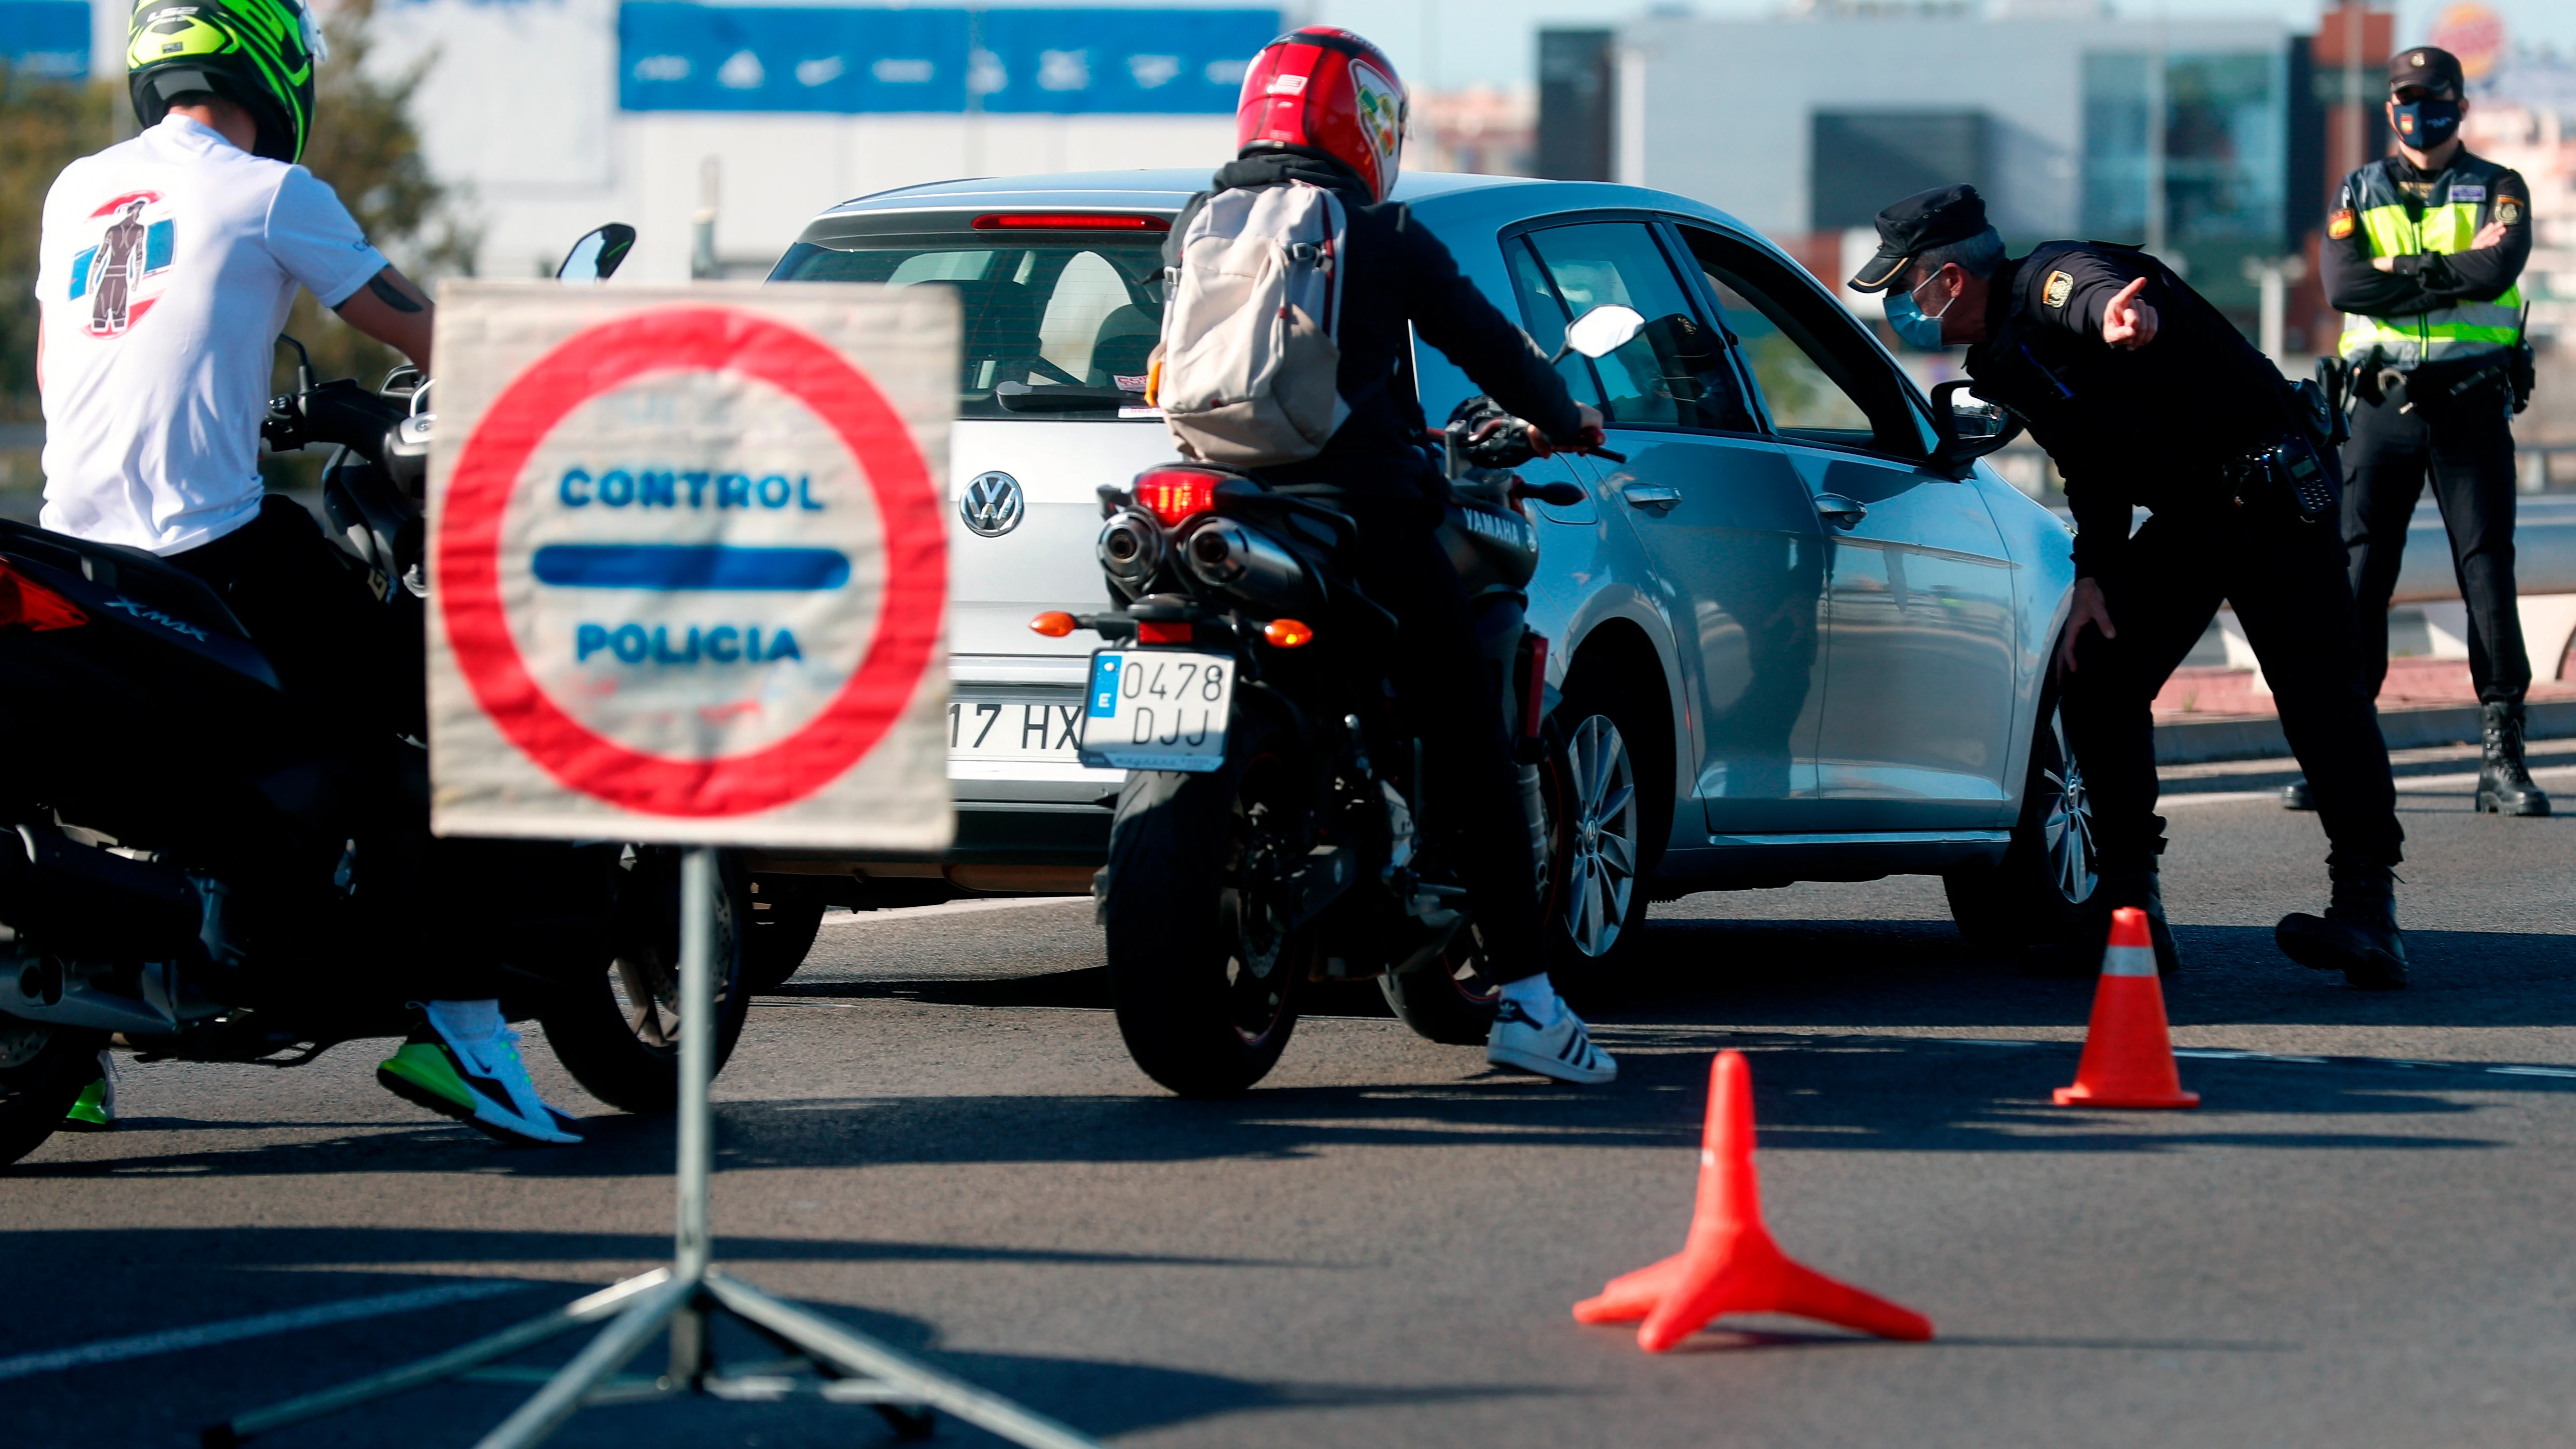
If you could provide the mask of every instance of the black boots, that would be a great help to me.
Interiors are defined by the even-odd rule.
[[[2406,986],[2407,964],[2403,939],[2393,919],[2393,875],[2383,867],[2336,867],[2333,872],[2332,901],[2323,917],[2302,913],[2289,914],[2276,925],[2276,944],[2290,958],[2312,969],[2344,972],[2348,984],[2358,989],[2393,990]]]
[[[2178,970],[2178,955],[2161,900],[2159,874],[2151,870],[2103,871],[2082,916],[2084,923],[2073,939],[2034,946],[2024,958],[2023,969],[2026,975],[2070,978],[2089,977],[2099,974],[2114,909],[2132,906],[2145,911],[2160,976],[2170,977]]]
[[[2481,812],[2517,816],[2544,817],[2551,813],[2547,795],[2532,781],[2524,761],[2525,707],[2520,703],[2489,703],[2482,707],[2483,758],[2477,787],[2476,808]]]
[[[2483,755],[2476,793],[2476,809],[2482,813],[2498,813],[2509,816],[2544,817],[2552,813],[2547,795],[2532,780],[2524,763],[2525,707],[2520,703],[2482,705]],[[2283,787],[2280,800],[2284,808],[2301,812],[2315,809],[2311,785],[2303,777]]]

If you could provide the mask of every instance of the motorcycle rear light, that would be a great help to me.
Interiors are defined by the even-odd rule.
[[[1314,633],[1311,627],[1299,620],[1283,618],[1271,621],[1263,627],[1264,639],[1274,647],[1289,649],[1302,647],[1313,639]]]
[[[977,230],[1092,230],[1146,232],[1169,232],[1171,222],[1163,217],[1148,215],[1092,213],[998,213],[977,216],[970,225]]]
[[[1139,644],[1187,644],[1193,642],[1192,626],[1185,622],[1140,621],[1137,626],[1137,640]]]
[[[1176,527],[1190,517],[1212,509],[1216,479],[1208,474],[1182,468],[1145,473],[1136,480],[1134,495],[1136,503],[1149,511],[1167,527]]]
[[[88,616],[70,600],[0,562],[0,630],[21,630],[39,632],[83,626],[89,622]]]
[[[1061,611],[1048,611],[1036,616],[1030,621],[1029,628],[1043,636],[1053,638],[1067,637],[1078,625],[1071,614]]]

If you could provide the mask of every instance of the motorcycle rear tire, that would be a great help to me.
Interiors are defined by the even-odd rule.
[[[764,875],[751,881],[753,911],[745,944],[747,989],[754,994],[770,994],[786,983],[800,969],[817,936],[827,904],[805,879]]]
[[[1131,772],[1113,825],[1104,923],[1113,1005],[1131,1059],[1153,1080],[1185,1098],[1240,1094],[1272,1070],[1292,1034],[1313,956],[1311,926],[1249,944],[1238,924],[1246,895],[1230,885],[1260,816],[1275,806],[1268,792],[1295,789],[1284,730],[1274,732],[1238,713],[1226,768],[1206,774]],[[1253,971],[1244,963],[1267,954],[1268,972]]]
[[[571,1076],[596,1099],[621,1110],[640,1115],[669,1114],[677,1105],[679,1032],[689,1028],[677,1021],[679,931],[678,850],[656,847],[642,850],[619,899],[612,959],[598,971],[560,989],[539,1016],[552,1051]],[[720,852],[715,935],[717,1029],[715,1069],[720,1072],[739,1038],[750,1004],[742,925],[750,916],[748,881],[734,852]],[[651,999],[638,1003],[639,990]]]
[[[98,1077],[97,1052],[107,1045],[108,1035],[99,1031],[38,1024],[0,1013],[0,1060],[16,1059],[14,1065],[0,1066],[0,1165],[15,1162],[43,1144],[62,1125],[65,1116],[85,1088]]]

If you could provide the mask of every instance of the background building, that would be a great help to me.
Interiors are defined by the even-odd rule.
[[[1838,273],[1882,206],[1911,192],[1957,180],[1977,184],[2010,242],[2076,235],[2145,245],[2165,256],[2223,307],[2253,315],[2260,296],[2243,263],[2294,255],[2323,214],[2324,158],[2309,45],[2274,21],[2124,20],[2062,7],[1819,6],[1766,20],[1723,20],[1650,15],[1611,32],[1557,32],[1541,38],[1542,135],[1590,139],[1605,176],[1713,201],[1799,254],[1818,274]],[[1591,65],[1574,37],[1599,36]]]
[[[628,274],[670,281],[691,276],[700,218],[713,214],[713,273],[759,275],[821,208],[877,189],[965,175],[1221,163],[1231,152],[1235,99],[1248,59],[1283,27],[1276,8],[705,4],[652,0],[377,0],[371,66],[426,69],[411,109],[424,156],[468,230],[479,234],[476,269],[489,276],[550,270],[576,235],[604,221],[627,221],[641,233]],[[121,75],[127,0],[0,0],[0,49],[104,76]]]

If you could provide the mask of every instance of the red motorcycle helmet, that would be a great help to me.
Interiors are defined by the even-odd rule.
[[[1398,175],[1408,104],[1405,88],[1384,53],[1364,38],[1340,28],[1312,26],[1279,37],[1257,54],[1245,78],[1238,109],[1238,147],[1243,154],[1266,149],[1294,149],[1325,155],[1353,169],[1381,202],[1391,193]]]

